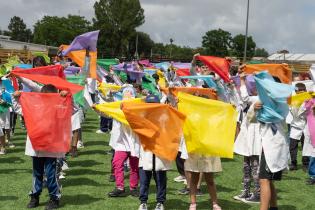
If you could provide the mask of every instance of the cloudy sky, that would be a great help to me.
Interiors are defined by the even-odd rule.
[[[194,47],[201,46],[202,37],[208,30],[220,28],[231,32],[233,35],[245,32],[246,4],[248,0],[140,0],[145,12],[145,23],[138,30],[148,33],[154,41],[168,43],[170,38],[174,39],[176,44]],[[249,34],[252,35],[258,46],[266,48],[271,53],[278,51],[276,50],[286,49],[293,53],[315,53],[315,0],[250,0]],[[93,5],[96,0],[0,0],[0,29],[6,29],[10,18],[15,15],[21,16],[30,28],[36,21],[45,15],[54,15],[63,16],[69,14],[80,14],[91,20],[94,14]]]

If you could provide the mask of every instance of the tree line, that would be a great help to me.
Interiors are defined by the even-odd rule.
[[[15,16],[11,18],[7,30],[0,30],[0,34],[10,36],[12,40],[42,44],[53,46],[58,46],[62,44],[69,44],[75,36],[93,30],[100,30],[100,34],[98,44],[98,49],[99,57],[125,57],[130,59],[136,57],[136,47],[139,56],[148,58],[153,57],[187,60],[191,59],[193,54],[198,53],[222,57],[227,56],[243,57],[244,49],[245,36],[241,34],[232,36],[230,32],[220,29],[209,30],[202,38],[201,47],[196,48],[192,48],[188,46],[181,46],[174,44],[175,41],[170,37],[170,43],[157,43],[152,40],[149,34],[135,30],[145,22],[144,12],[139,0],[100,0],[95,2],[94,7],[94,11],[95,15],[91,22],[83,16],[75,15],[69,15],[65,17],[51,16],[45,16],[35,23],[32,30],[28,28],[21,17]],[[253,37],[249,36],[247,52],[248,58],[255,56],[262,57],[268,57],[268,52],[263,48],[257,48]],[[138,41],[138,47],[135,46]]]

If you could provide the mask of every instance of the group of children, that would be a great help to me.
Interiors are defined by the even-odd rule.
[[[239,195],[234,196],[234,199],[248,203],[260,203],[260,210],[278,210],[277,199],[277,194],[274,182],[282,180],[282,173],[284,169],[298,170],[297,160],[298,142],[302,142],[303,148],[302,161],[304,169],[308,171],[310,177],[306,184],[315,184],[315,149],[312,144],[306,117],[310,109],[315,116],[315,105],[308,100],[298,107],[291,107],[287,120],[269,123],[260,121],[256,116],[264,107],[257,89],[249,90],[246,86],[246,78],[254,75],[245,74],[243,70],[245,66],[240,66],[237,73],[240,79],[240,86],[232,83],[227,85],[206,65],[196,65],[196,54],[191,64],[190,75],[211,76],[224,93],[218,93],[219,100],[233,104],[238,112],[238,131],[235,139],[234,152],[244,157],[243,166],[243,189]],[[139,210],[148,210],[148,200],[150,181],[153,176],[157,189],[155,210],[163,210],[166,201],[167,187],[167,173],[172,167],[172,161],[164,159],[151,152],[144,149],[140,142],[139,137],[129,126],[114,119],[95,109],[96,105],[91,105],[101,116],[100,129],[97,133],[111,132],[109,144],[112,148],[113,156],[111,161],[112,169],[110,180],[115,182],[115,189],[108,193],[109,197],[123,197],[128,195],[125,189],[124,176],[125,168],[129,166],[129,195],[140,198]],[[221,210],[217,196],[214,174],[222,171],[220,157],[209,157],[199,154],[187,153],[184,135],[182,135],[176,159],[176,165],[180,175],[174,181],[185,182],[187,187],[178,193],[190,195],[190,210],[198,209],[196,196],[201,195],[200,186],[201,182],[205,180],[211,200],[211,209],[216,210]],[[162,92],[159,83],[159,75],[153,73],[152,77],[155,81],[155,93],[143,89],[139,81],[133,80],[128,74],[126,82],[120,90],[108,91],[105,95],[97,90],[95,80],[89,79],[86,85],[92,101],[99,103],[142,98],[147,103],[166,103],[177,109],[178,99],[171,89],[179,86],[207,88],[211,88],[202,78],[194,81],[181,80],[171,68],[164,73],[169,89],[168,93]],[[30,138],[27,137],[25,154],[32,157],[33,165],[33,185],[30,194],[31,199],[27,207],[32,208],[39,206],[39,198],[45,178],[50,197],[46,209],[54,209],[59,207],[60,191],[59,179],[62,166],[65,162],[65,153],[54,153],[34,150]],[[19,100],[22,91],[16,91],[12,96],[12,118],[9,109],[0,115],[0,142],[1,146],[0,154],[5,154],[5,145],[13,146],[10,140],[10,129],[14,132],[14,120],[9,120],[16,118],[16,114],[23,115]],[[83,108],[73,102],[71,107],[73,111],[71,119],[72,131],[71,147],[69,152],[72,157],[76,157],[78,153],[77,148],[83,146],[81,124],[84,117]],[[17,78],[22,85],[28,87],[32,92],[51,93],[59,93],[61,98],[71,94],[68,90],[57,89],[54,85],[49,84],[43,86],[24,78]],[[115,75],[112,69],[101,82],[109,84],[115,84]],[[301,81],[295,84],[295,94],[307,92],[305,84]],[[46,65],[41,57],[33,60],[34,67]],[[274,77],[275,82],[281,82],[278,77]],[[195,96],[204,97],[203,95],[196,93]],[[254,186],[251,191],[252,181]],[[1,104],[7,102],[1,100]],[[291,158],[290,167],[288,164]]]

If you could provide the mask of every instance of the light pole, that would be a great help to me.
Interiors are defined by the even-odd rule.
[[[247,45],[248,31],[248,27],[249,11],[249,0],[247,0],[247,9],[246,24],[246,28],[245,37],[245,41],[244,52],[243,63],[245,63],[247,58]]]
[[[139,57],[138,52],[138,33],[137,31],[136,38],[136,49],[135,56],[136,60],[140,59],[137,57]]]
[[[172,56],[172,44],[174,41],[171,37],[170,39],[170,59]]]

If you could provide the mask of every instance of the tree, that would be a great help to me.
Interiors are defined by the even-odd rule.
[[[135,32],[130,38],[128,42],[129,42],[128,52],[129,56],[132,55],[134,55],[136,51],[136,44],[137,34],[138,36],[138,53],[140,56],[141,57],[149,57],[151,53],[151,49],[152,49],[154,45],[154,41],[151,39],[149,35],[143,32]]]
[[[122,55],[127,52],[127,46],[130,44],[128,43],[130,39],[134,34],[136,28],[144,23],[144,11],[141,6],[139,0],[100,0],[95,2],[94,6],[95,14],[95,18],[93,18],[94,27],[101,30],[99,40],[99,45],[98,49],[104,50],[112,56]]]
[[[202,45],[205,50],[205,53],[209,55],[224,57],[229,55],[229,51],[231,44],[231,39],[232,41],[231,35],[230,33],[219,28],[218,30],[213,30],[206,32],[206,33],[202,38]]]
[[[24,23],[23,19],[17,16],[15,16],[10,19],[10,22],[8,26],[8,30],[10,30],[5,34],[10,36],[12,40],[22,41],[26,42],[31,41],[32,36],[32,32],[29,28],[28,30],[25,23]]]
[[[265,58],[269,56],[269,53],[263,48],[257,48],[256,47],[254,56],[257,57],[265,57]]]
[[[239,58],[243,58],[244,54],[245,44],[245,35],[239,34],[235,36],[234,37],[232,40],[232,54],[237,57]],[[254,56],[255,52],[256,43],[254,42],[252,37],[250,35],[247,39],[247,58],[251,58]]]
[[[91,28],[90,22],[86,20],[83,16],[69,15],[66,17],[48,16],[44,16],[41,20],[37,21],[34,26],[34,42],[36,43],[54,46],[58,46],[62,44],[70,44],[73,39],[77,36],[90,30]]]

